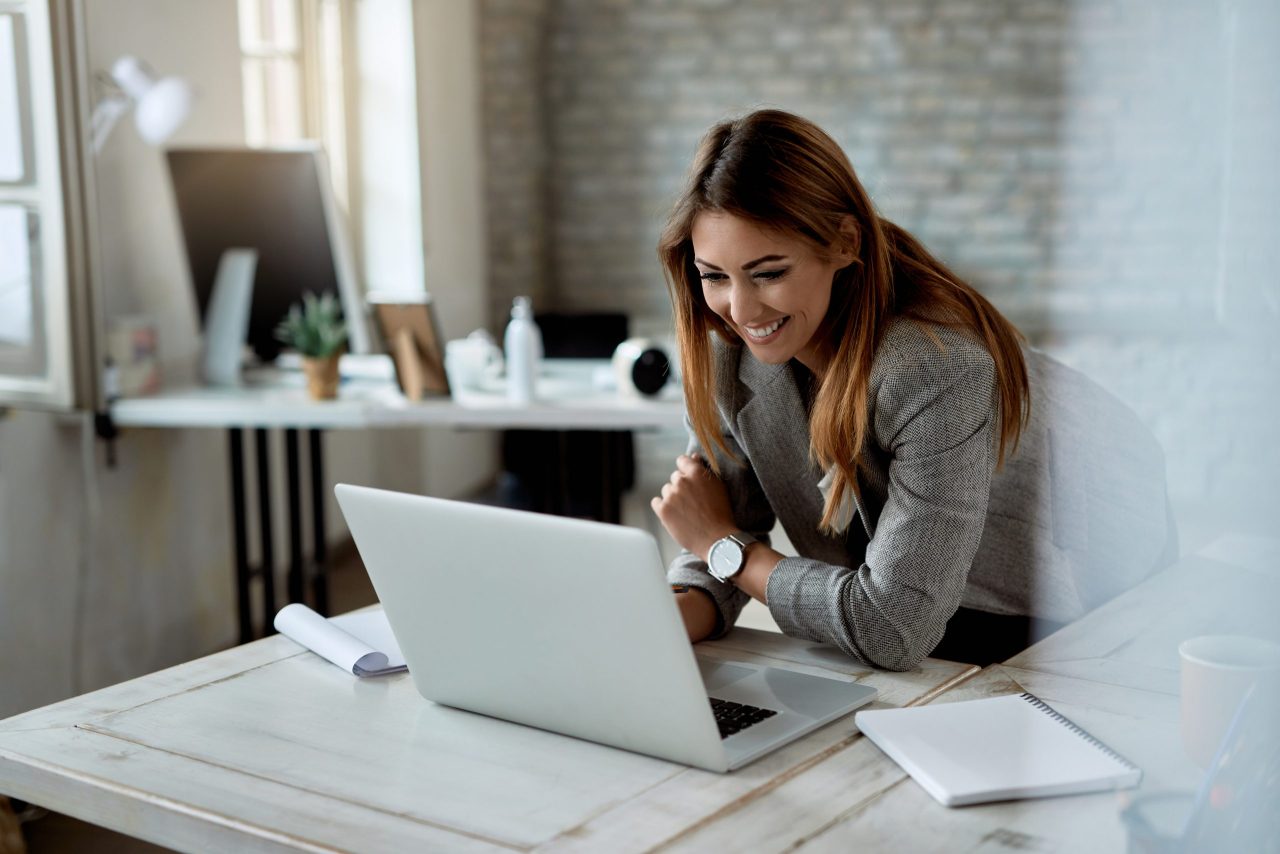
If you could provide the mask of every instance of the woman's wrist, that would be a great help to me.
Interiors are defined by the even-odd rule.
[[[784,557],[781,553],[762,543],[758,543],[750,546],[746,551],[745,564],[741,572],[732,578],[732,582],[741,590],[767,606],[767,587],[771,574]]]
[[[681,616],[691,641],[696,642],[711,636],[718,628],[720,621],[719,609],[712,595],[707,591],[697,587],[680,585],[673,588]]]

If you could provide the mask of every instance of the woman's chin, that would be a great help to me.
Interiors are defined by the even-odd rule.
[[[758,345],[743,337],[744,342],[755,359],[763,364],[779,365],[788,363],[795,354],[784,348],[767,345]]]

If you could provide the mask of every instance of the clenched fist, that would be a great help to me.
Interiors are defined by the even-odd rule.
[[[677,459],[677,466],[667,483],[663,485],[660,496],[651,499],[651,506],[666,530],[678,544],[704,560],[712,544],[737,530],[724,483],[696,456],[680,455]]]

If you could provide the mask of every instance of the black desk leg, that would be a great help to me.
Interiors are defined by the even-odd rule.
[[[298,430],[290,428],[285,431],[287,471],[290,559],[287,582],[287,594],[289,603],[305,603],[304,576],[304,559],[302,543],[301,499]]]
[[[309,429],[311,497],[313,522],[314,573],[312,582],[316,610],[323,616],[329,615],[325,513],[325,483],[323,469],[323,434],[321,429]]]
[[[258,506],[260,517],[261,572],[263,596],[264,634],[273,633],[273,622],[276,609],[275,604],[274,573],[275,569],[270,482],[269,431],[258,427],[255,431],[257,458],[258,492]]]
[[[554,494],[548,497],[548,507],[540,508],[543,512],[563,516],[570,515],[572,504],[569,469],[572,462],[569,449],[569,441],[570,433],[566,431],[556,431],[556,453],[549,456],[548,461],[554,468],[553,475],[556,486]]]
[[[604,430],[600,435],[603,452],[602,460],[601,483],[602,488],[601,503],[602,521],[617,524],[621,523],[621,498],[620,491],[622,466],[619,433]]]
[[[228,432],[233,521],[233,533],[236,579],[236,587],[240,644],[247,643],[253,639],[253,630],[250,609],[250,585],[251,573],[248,560],[247,541],[246,495],[245,488],[243,438],[240,428],[230,428]]]

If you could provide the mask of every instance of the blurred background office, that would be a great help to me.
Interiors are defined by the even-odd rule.
[[[500,332],[513,297],[530,294],[539,312],[626,312],[633,333],[669,337],[670,312],[653,246],[701,132],[722,117],[772,105],[815,119],[843,145],[883,215],[909,229],[983,292],[1039,345],[1096,379],[1133,407],[1162,441],[1185,551],[1224,529],[1273,530],[1276,510],[1280,281],[1280,59],[1280,8],[1267,0],[806,0],[94,0],[66,5],[83,32],[83,99],[99,98],[97,74],[129,54],[192,84],[191,115],[170,142],[183,145],[282,145],[313,138],[325,145],[365,291],[431,292],[446,339],[483,327]],[[207,430],[131,430],[116,440],[114,466],[93,426],[103,393],[95,377],[109,329],[141,314],[157,329],[164,384],[193,378],[201,334],[162,151],[122,124],[97,154],[78,160],[92,188],[81,211],[91,248],[66,297],[47,296],[28,282],[0,283],[0,368],[35,371],[25,353],[89,366],[62,406],[13,402],[0,421],[0,647],[0,717],[230,646],[235,636],[224,434]],[[458,498],[484,489],[498,470],[494,435],[427,429],[334,434],[327,448],[328,478]],[[636,499],[655,491],[683,444],[678,434],[638,436]],[[81,312],[66,340],[30,333],[61,300]],[[337,511],[329,510],[335,546],[347,538]],[[0,5],[0,22],[35,2]],[[624,520],[643,524],[644,499]]]

